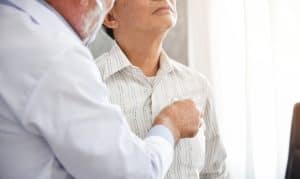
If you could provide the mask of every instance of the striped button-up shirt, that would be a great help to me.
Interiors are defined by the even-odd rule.
[[[174,160],[165,178],[168,179],[202,179],[227,178],[225,162],[226,154],[222,143],[220,137],[211,91],[207,79],[200,74],[183,65],[176,62],[168,57],[165,52],[162,52],[160,58],[160,68],[155,77],[146,77],[139,68],[132,65],[119,46],[115,43],[111,50],[97,59],[97,64],[103,79],[109,89],[111,102],[120,105],[127,118],[129,124],[132,130],[140,137],[145,137],[152,125],[154,119],[162,109],[175,99],[190,98],[194,99],[199,107],[203,109],[204,117],[204,125],[201,127],[197,136],[191,139],[184,139],[179,142],[175,149]]]

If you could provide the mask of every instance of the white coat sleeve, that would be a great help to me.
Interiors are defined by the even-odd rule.
[[[38,84],[33,90],[23,116],[23,125],[30,130],[34,131],[44,138],[51,148],[57,159],[62,165],[68,173],[77,179],[97,179],[101,178],[106,179],[149,179],[163,178],[167,171],[173,159],[173,147],[165,138],[158,136],[150,136],[143,140],[140,139],[132,133],[119,107],[113,105],[108,102],[108,92],[100,77],[96,66],[91,58],[79,50],[76,54],[72,51],[66,52],[55,57],[56,62],[52,64],[48,71],[42,76]]]

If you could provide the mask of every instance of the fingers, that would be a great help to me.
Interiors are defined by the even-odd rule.
[[[156,120],[155,123],[160,123],[172,129],[174,135],[176,139],[179,138],[189,138],[194,137],[197,133],[203,122],[202,118],[202,114],[198,107],[196,102],[195,101],[191,99],[179,100],[175,98],[172,99],[172,104],[171,104],[161,111],[161,112],[157,118],[161,120]]]
[[[200,127],[202,126],[204,121],[203,122],[203,118],[204,108],[205,104],[203,99],[199,100],[194,99],[186,99],[181,101],[187,103],[191,106],[190,107],[189,109],[191,113],[195,113],[195,114],[198,118],[199,119],[197,124],[198,128],[202,128]],[[199,102],[197,101],[200,101],[201,104],[199,106]],[[178,99],[177,102],[179,102]]]
[[[190,102],[192,101],[195,105],[195,106],[198,110],[199,111],[203,114],[206,106],[207,100],[207,98],[202,96],[200,97],[193,98],[191,97],[175,98],[177,97],[171,98],[170,103],[171,106],[173,104],[180,101],[183,102]]]

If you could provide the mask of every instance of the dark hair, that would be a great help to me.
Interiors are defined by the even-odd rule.
[[[109,28],[104,25],[102,25],[103,28],[105,33],[110,37],[113,39],[115,39],[113,31],[113,29]]]

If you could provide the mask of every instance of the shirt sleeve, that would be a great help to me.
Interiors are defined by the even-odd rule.
[[[132,133],[119,107],[109,103],[107,89],[103,83],[97,68],[90,56],[80,50],[76,49],[58,56],[54,59],[57,60],[41,78],[37,86],[34,88],[24,112],[22,123],[25,128],[44,138],[49,145],[57,159],[68,173],[77,179],[94,179],[98,178],[117,179],[152,179],[163,178],[171,164],[173,157],[173,141],[166,138],[164,134],[157,132],[152,133],[142,140]],[[168,129],[160,129],[164,133],[168,133]]]
[[[206,89],[207,99],[206,106],[204,110],[204,120],[206,128],[204,133],[205,137],[205,147],[206,145],[205,154],[205,160],[204,167],[200,173],[199,179],[227,179],[229,178],[227,170],[226,161],[226,152],[220,136],[220,134],[215,107],[214,101],[211,88],[207,80],[205,86],[207,87]]]
[[[154,126],[149,132],[147,136],[149,137],[150,136],[158,136],[162,137],[166,140],[172,145],[170,146],[174,146],[175,144],[175,140],[173,135],[170,130],[166,127],[162,125],[156,125],[158,126]]]

